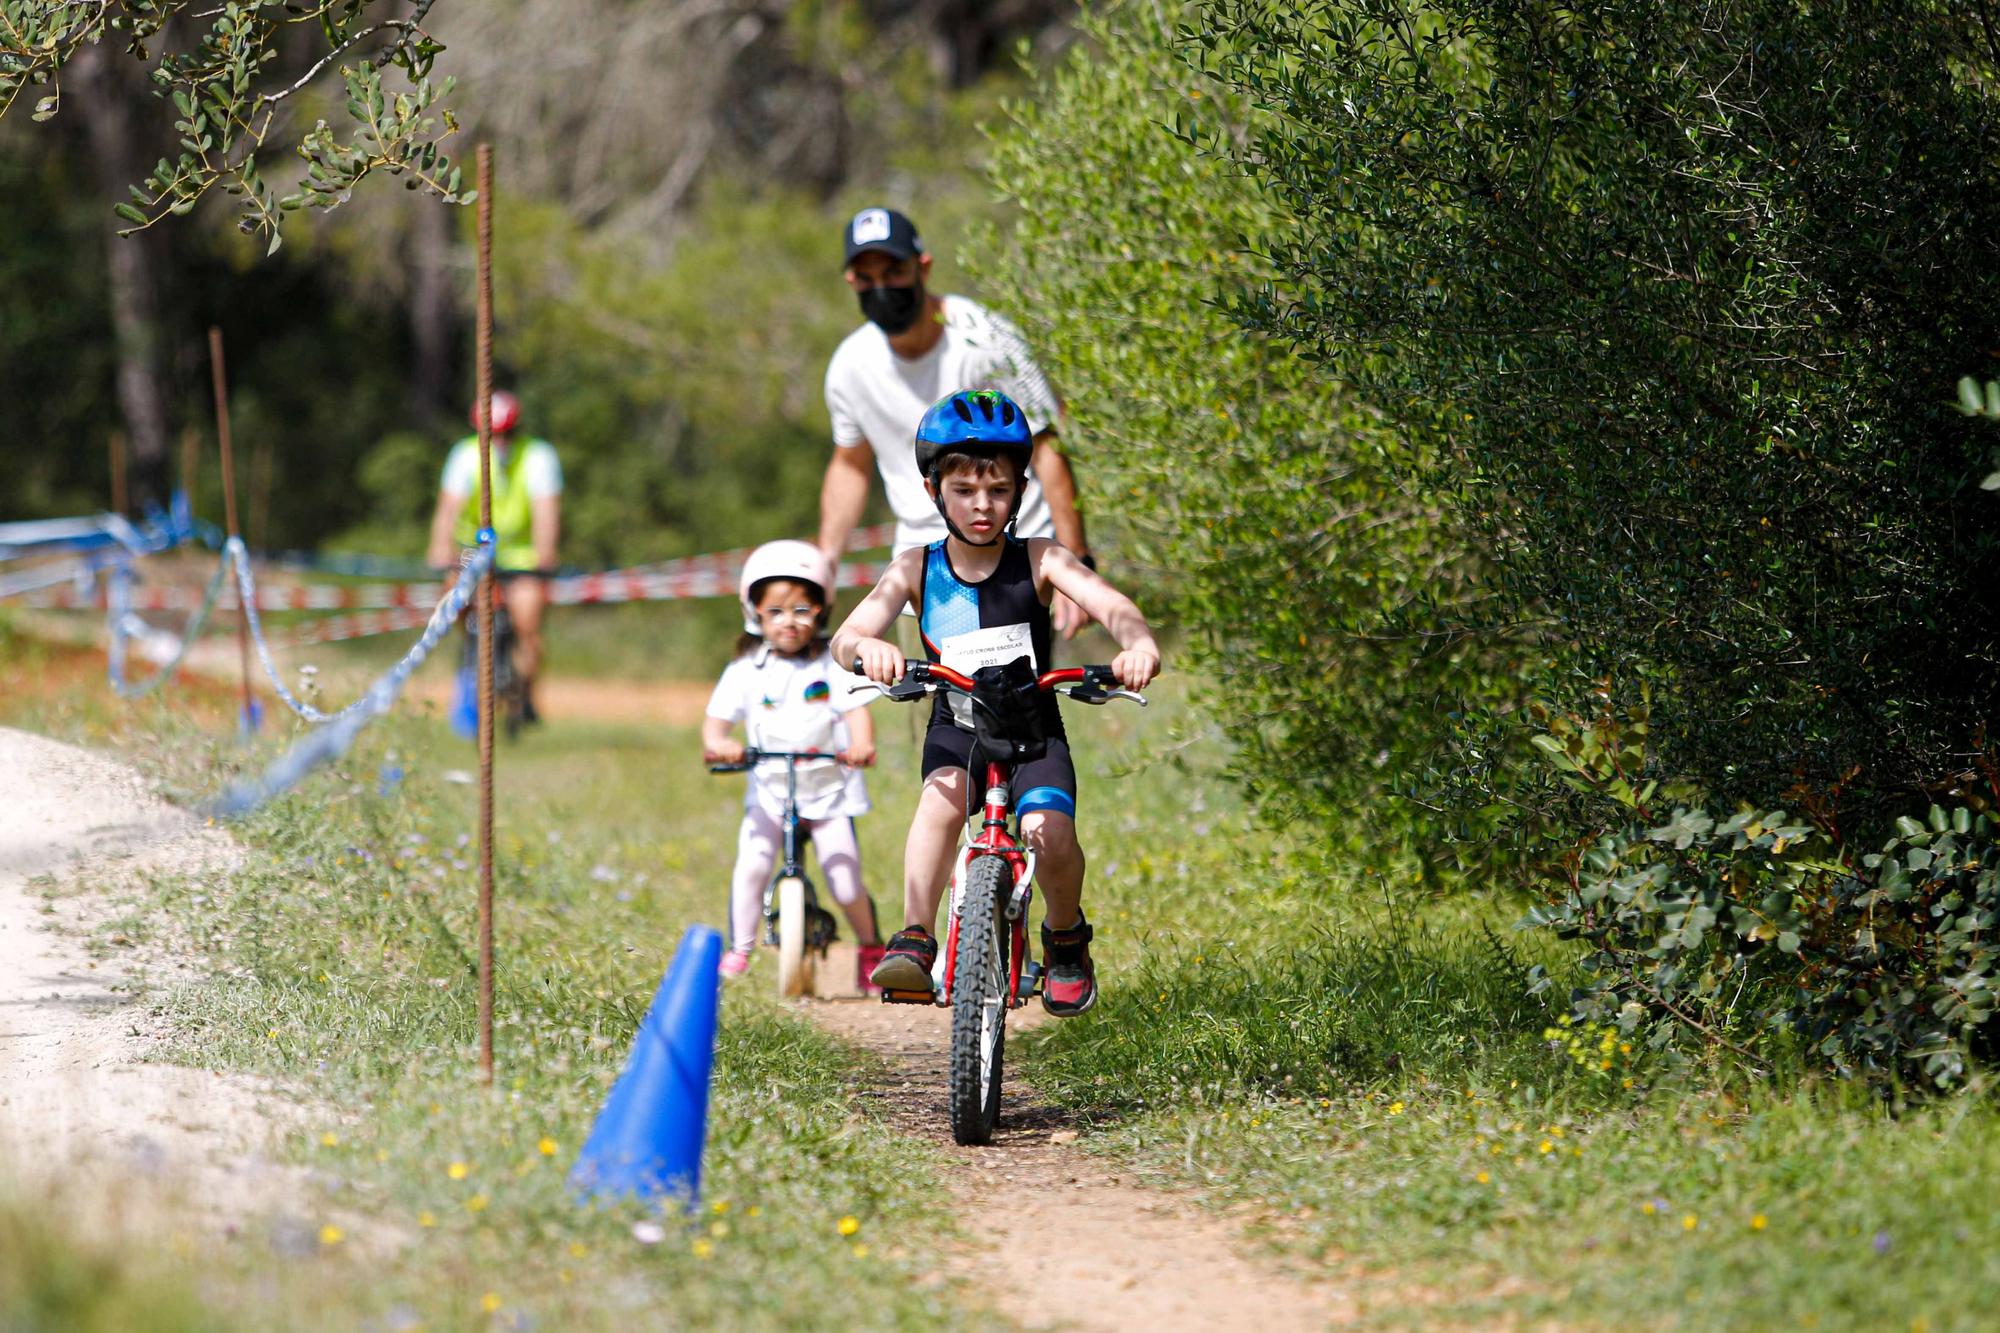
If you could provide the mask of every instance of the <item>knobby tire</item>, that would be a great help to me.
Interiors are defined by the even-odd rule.
[[[975,856],[966,867],[953,983],[949,1083],[951,1128],[956,1144],[981,1145],[988,1143],[998,1122],[1003,1069],[1008,978],[1008,937],[1000,906],[1011,885],[1010,867],[1002,856]]]

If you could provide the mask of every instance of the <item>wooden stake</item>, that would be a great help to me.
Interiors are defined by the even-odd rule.
[[[227,386],[222,335],[219,327],[211,326],[209,333],[213,387],[224,492],[227,536],[237,537],[239,533],[234,477],[232,444],[227,396]],[[255,703],[251,685],[248,610],[242,603],[240,582],[238,588],[238,633],[242,688],[242,716],[245,727],[249,726],[255,715]]]
[[[181,487],[186,496],[190,515],[194,514],[197,503],[197,479],[199,433],[191,427],[182,433]]]
[[[479,864],[478,873],[478,1014],[481,1080],[490,1085],[493,1079],[493,874],[494,645],[493,640],[494,602],[497,582],[489,568],[475,593],[478,621]],[[492,145],[482,143],[477,150],[477,310],[476,314],[478,439],[480,460],[480,533],[490,535],[492,524],[491,483],[492,310],[491,265]]]
[[[109,453],[112,512],[122,516],[128,514],[127,458],[125,437],[121,431],[112,431],[109,437]]]
[[[250,482],[251,489],[250,506],[246,538],[251,550],[268,550],[268,523],[273,461],[271,444],[268,435],[259,440],[253,452]]]

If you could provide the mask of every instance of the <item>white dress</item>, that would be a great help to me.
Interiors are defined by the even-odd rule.
[[[871,688],[852,690],[862,679],[837,667],[824,645],[816,656],[801,658],[784,656],[767,645],[727,666],[706,707],[707,716],[744,725],[747,744],[758,749],[823,752],[830,755],[845,749],[850,742],[844,715],[871,703],[876,694]],[[800,818],[808,820],[858,816],[871,809],[863,774],[830,760],[798,764],[797,789]],[[758,806],[773,817],[783,817],[787,765],[776,760],[757,765],[746,784],[745,807]]]

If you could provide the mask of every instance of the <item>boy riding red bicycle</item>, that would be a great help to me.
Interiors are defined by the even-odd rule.
[[[986,799],[987,761],[1004,757],[1011,784],[1008,798],[1047,898],[1043,927],[1043,1007],[1060,1018],[1088,1011],[1098,993],[1089,948],[1094,933],[1080,905],[1085,862],[1075,831],[1077,778],[1052,688],[1068,684],[1088,703],[1142,688],[1159,673],[1161,657],[1145,619],[1133,602],[1056,541],[1016,538],[1010,533],[1033,447],[1025,416],[1003,393],[977,391],[954,394],[930,408],[918,429],[915,459],[950,534],[943,541],[901,554],[833,638],[832,655],[888,690],[907,675],[905,657],[883,637],[906,605],[916,609],[927,659],[943,670],[927,674],[937,697],[923,749],[924,784],[905,847],[905,926],[891,938],[872,980],[887,991],[908,995],[931,992],[938,948],[933,926],[967,817]],[[1049,603],[1057,592],[1069,597],[1103,625],[1122,648],[1107,669],[1052,671]],[[971,689],[981,669],[988,690]]]

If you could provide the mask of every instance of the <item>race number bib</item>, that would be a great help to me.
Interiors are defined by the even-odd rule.
[[[942,664],[968,675],[984,667],[1002,665],[1025,656],[1033,669],[1040,670],[1035,657],[1030,624],[1019,624],[986,628],[943,638],[938,645]]]
[[[1025,656],[1032,668],[1038,669],[1029,624],[1019,624],[987,628],[944,638],[937,644],[942,664],[969,675],[984,667],[1004,664]],[[956,725],[965,730],[975,729],[970,700],[953,693],[948,698],[947,706]]]

